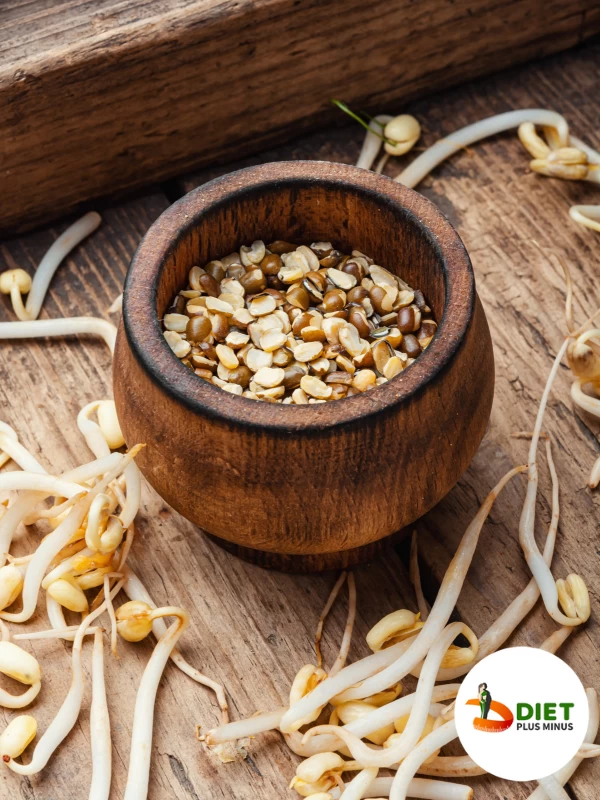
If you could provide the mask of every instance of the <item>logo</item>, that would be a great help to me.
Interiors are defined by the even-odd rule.
[[[455,714],[458,736],[466,751],[477,764],[488,772],[501,778],[517,781],[534,780],[552,774],[567,764],[575,755],[584,740],[588,724],[589,710],[584,689],[578,677],[566,663],[548,652],[533,648],[515,647],[499,651],[476,664],[463,681],[456,701]]]
[[[467,705],[479,706],[481,714],[479,718],[474,718],[473,722],[473,726],[476,730],[485,732],[498,733],[508,730],[514,722],[514,716],[511,710],[501,702],[493,700],[486,682],[479,685],[478,698],[468,700]],[[500,717],[500,720],[491,719],[487,718],[491,710]]]

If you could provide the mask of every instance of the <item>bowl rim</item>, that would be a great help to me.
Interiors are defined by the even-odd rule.
[[[444,370],[449,367],[467,332],[473,315],[476,296],[474,274],[468,253],[458,234],[442,212],[422,195],[383,175],[349,165],[322,161],[294,161],[262,164],[228,173],[192,190],[167,208],[148,229],[133,257],[125,280],[122,321],[126,337],[135,358],[163,392],[192,411],[227,423],[282,432],[314,432],[360,421],[414,399]],[[261,402],[231,394],[199,378],[174,355],[163,336],[156,308],[158,282],[166,259],[186,232],[200,223],[204,214],[240,195],[283,184],[302,185],[319,183],[369,194],[379,203],[402,209],[424,233],[437,253],[445,281],[445,306],[436,334],[427,349],[396,378],[368,392],[335,402],[298,406]]]

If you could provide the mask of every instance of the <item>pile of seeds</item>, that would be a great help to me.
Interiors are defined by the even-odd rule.
[[[308,404],[343,399],[376,387],[395,377],[418,357],[434,336],[437,327],[424,295],[356,249],[349,256],[335,249],[330,242],[316,242],[308,246],[276,241],[267,246],[259,239],[224,258],[190,269],[187,288],[179,292],[163,321],[165,339],[177,357],[200,377],[228,392],[256,400],[294,404]]]

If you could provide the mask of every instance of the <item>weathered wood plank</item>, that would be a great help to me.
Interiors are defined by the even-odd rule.
[[[329,3],[289,0],[190,0],[174,5],[163,0],[138,0],[133,4],[110,0],[67,0],[62,3],[9,1],[0,8],[0,138],[3,144],[0,230],[23,228],[65,213],[87,199],[159,180],[195,166],[255,151],[336,118],[328,99],[340,95],[360,105],[374,107],[411,98],[516,63],[572,46],[600,29],[594,0],[513,0],[499,4],[493,0],[460,0],[452,3],[426,2],[365,3],[360,0],[337,0]]]

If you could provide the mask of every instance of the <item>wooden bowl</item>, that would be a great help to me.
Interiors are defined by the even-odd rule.
[[[304,571],[351,564],[375,553],[379,541],[413,522],[445,496],[467,468],[484,434],[491,407],[494,383],[493,351],[485,315],[477,297],[470,260],[460,238],[444,216],[425,198],[388,178],[350,166],[312,161],[271,163],[235,172],[192,191],[165,211],[145,235],[129,268],[114,363],[114,391],[118,413],[127,443],[145,442],[137,461],[145,477],[172,507],[243,556],[269,566]],[[395,379],[362,395],[326,404],[295,406],[259,402],[226,393],[196,376],[175,357],[164,340],[159,322],[177,291],[186,286],[188,270],[258,239],[307,243],[324,239],[343,249],[357,248],[423,291],[440,325],[428,349]]]

